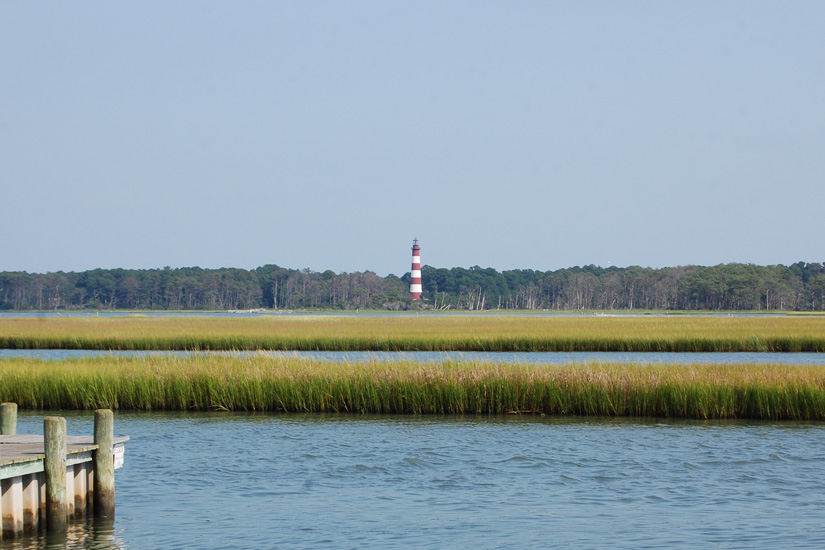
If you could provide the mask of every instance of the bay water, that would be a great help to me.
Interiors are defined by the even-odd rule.
[[[121,413],[115,413],[115,434],[133,437],[126,445],[125,466],[116,472],[116,520],[111,525],[91,522],[73,526],[68,542],[35,536],[2,542],[1,548],[139,549],[158,548],[610,548],[820,548],[825,547],[825,425],[821,423],[718,422],[540,417],[446,417],[204,413]],[[66,412],[70,434],[91,434],[93,414],[85,412]],[[42,413],[20,411],[17,433],[42,433]]]
[[[825,353],[743,352],[720,353],[716,352],[480,352],[425,351],[421,352],[327,351],[237,351],[209,352],[173,351],[127,351],[44,349],[0,349],[0,358],[32,358],[48,360],[75,359],[89,357],[125,356],[202,355],[223,355],[307,358],[320,361],[351,362],[374,361],[410,361],[432,363],[458,360],[543,365],[556,365],[576,363],[605,362],[655,364],[683,364],[694,363],[717,364],[735,364],[748,363],[825,366]]]

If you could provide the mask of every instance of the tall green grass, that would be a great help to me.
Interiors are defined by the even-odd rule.
[[[325,317],[268,317],[252,319],[178,318],[18,318],[0,319],[0,348],[15,349],[172,350],[319,350],[346,351],[603,351],[682,352],[738,352],[742,351],[825,352],[825,317],[766,317],[744,318],[692,317],[539,317],[511,316],[494,317],[442,316],[358,318],[329,316]]]
[[[772,365],[643,365],[598,363],[557,366],[538,366],[456,361],[434,364],[407,362],[330,363],[300,358],[274,358],[266,356],[209,356],[109,357],[54,362],[29,359],[0,360],[0,400],[15,402],[25,409],[91,409],[95,408],[198,411],[205,410],[422,414],[522,414],[622,416],[709,419],[746,418],[780,420],[825,420],[825,368]]]

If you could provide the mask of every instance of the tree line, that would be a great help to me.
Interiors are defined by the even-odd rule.
[[[438,268],[427,266],[422,267],[423,301],[413,303],[409,294],[410,275],[381,277],[370,271],[350,273],[319,272],[267,265],[251,270],[230,268],[206,269],[195,267],[140,270],[112,269],[54,273],[0,272],[0,310],[70,310],[97,309],[170,310],[337,309],[348,310],[371,309],[397,310],[414,309],[459,310],[623,310],[646,309],[675,310],[748,310],[825,311],[825,264],[800,262],[790,265],[759,266],[751,264],[725,264],[714,266],[685,266],[665,268],[579,266],[555,271],[513,270],[499,272],[491,268]]]
[[[759,266],[751,264],[726,264],[709,267],[699,266],[685,266],[657,269],[634,266],[623,268],[613,266],[608,268],[591,265],[544,272],[529,270],[513,270],[501,272],[481,267],[444,269],[426,267],[421,270],[425,288],[434,308],[441,309],[483,310],[488,309],[570,310],[592,309],[611,310],[655,309],[660,310],[771,310],[822,311],[825,307],[825,264],[799,262],[790,266]]]

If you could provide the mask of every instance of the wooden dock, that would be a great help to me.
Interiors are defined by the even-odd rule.
[[[112,411],[95,411],[95,436],[66,436],[65,431],[65,419],[53,417],[44,418],[44,435],[18,435],[7,417],[3,417],[2,430],[4,435],[0,435],[0,513],[2,517],[0,540],[15,538],[23,534],[45,530],[58,532],[65,529],[68,522],[93,515],[97,517],[114,517],[114,470],[123,466],[124,443],[129,440],[129,436],[115,437],[110,433],[107,441],[105,431],[111,431]],[[50,426],[63,427],[53,434]],[[111,449],[110,453],[99,453],[104,448]],[[103,425],[98,429],[98,415]],[[16,425],[16,408],[13,421]]]

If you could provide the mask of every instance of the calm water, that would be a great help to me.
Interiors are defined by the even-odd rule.
[[[285,311],[281,310],[251,311],[182,311],[178,312],[158,311],[80,311],[8,311],[0,312],[0,318],[27,317],[126,317],[133,316],[156,317],[216,317],[319,316],[375,317],[434,316],[476,316],[489,317],[502,316],[515,317],[519,316],[538,317],[579,317],[584,314],[578,312],[546,310],[536,311],[501,312],[489,310],[481,311],[455,311],[451,312],[435,311],[426,311],[422,312],[410,311],[389,312],[377,311],[362,312],[358,311]],[[719,317],[785,317],[794,315],[782,312],[769,313],[729,312],[710,313],[706,312],[682,312],[674,314],[664,313],[638,313],[625,311],[620,313],[599,315],[610,317],[662,317],[666,316]],[[595,315],[591,311],[585,315]]]
[[[314,351],[304,352],[273,352],[254,351],[250,352],[202,352],[211,354],[236,355],[265,355],[275,357],[306,357],[329,361],[364,361],[377,360],[382,361],[405,360],[420,362],[440,362],[457,359],[533,364],[562,364],[598,361],[604,362],[661,363],[669,364],[702,363],[724,364],[745,363],[772,363],[794,365],[825,365],[825,354],[821,353],[677,353],[637,352],[331,352]],[[26,357],[53,360],[98,356],[190,355],[194,352],[142,351],[49,350],[16,350],[0,349],[0,359]]]
[[[825,423],[677,422],[496,417],[380,417],[218,414],[143,414],[116,414],[116,433],[133,436],[127,445],[125,468],[117,471],[117,519],[113,525],[80,526],[74,530],[75,542],[50,544],[43,539],[4,543],[3,548],[405,548],[409,547],[494,548],[510,547],[613,548],[713,547],[726,548],[825,548]],[[67,413],[70,433],[91,433],[91,414]],[[21,412],[19,433],[40,432],[43,417]]]

